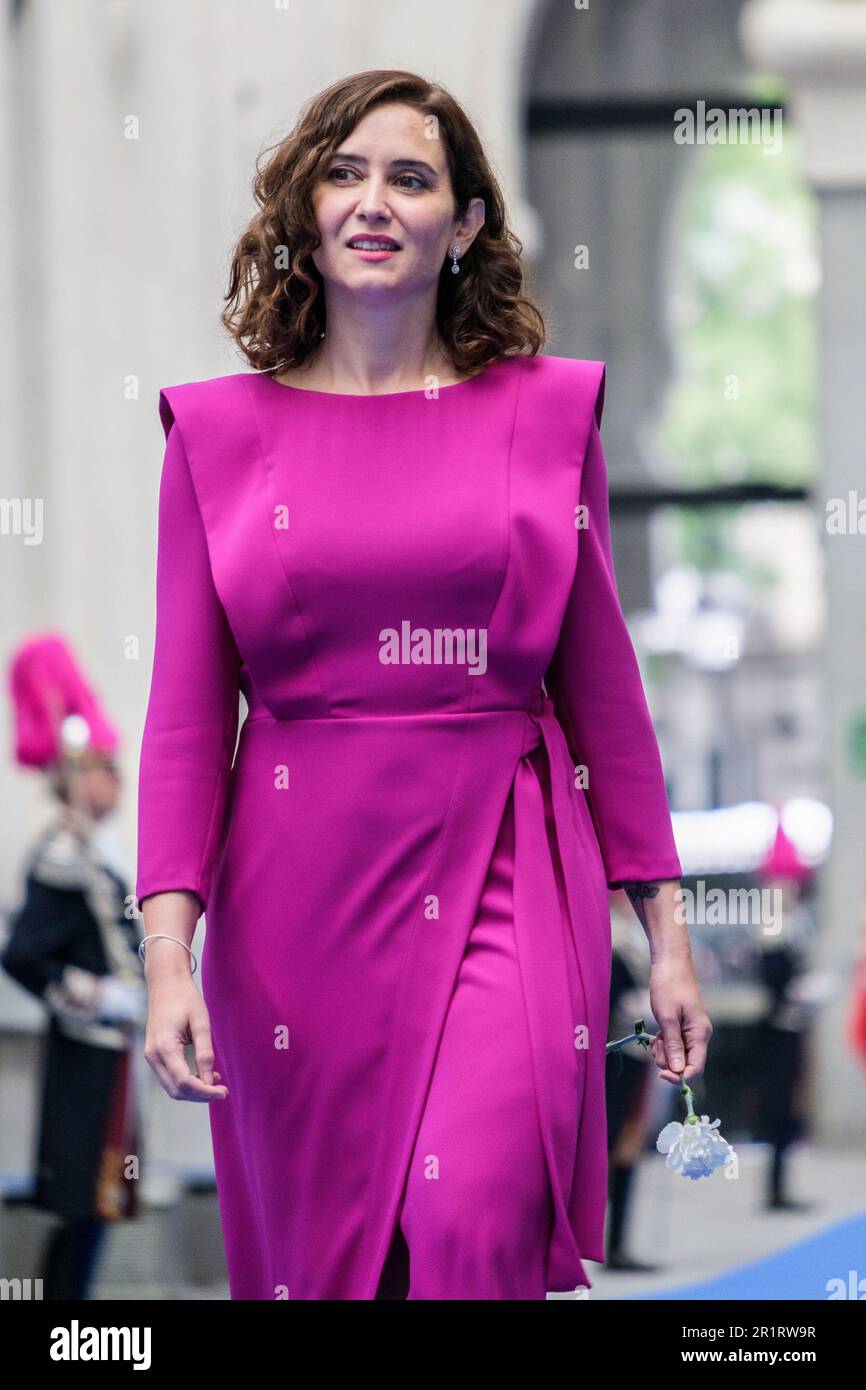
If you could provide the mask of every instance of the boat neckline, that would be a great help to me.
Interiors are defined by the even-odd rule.
[[[269,381],[279,390],[311,396],[320,396],[338,400],[380,400],[420,396],[426,399],[426,388],[422,387],[394,392],[370,393],[346,393],[325,391],[314,388],[299,387],[277,381],[269,372],[257,372],[253,374]],[[480,372],[461,381],[447,384],[438,388],[439,395],[448,391],[456,391],[484,379],[492,369],[506,359],[500,358],[490,363]]]

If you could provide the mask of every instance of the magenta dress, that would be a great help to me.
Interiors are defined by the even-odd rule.
[[[609,888],[626,881],[680,877],[658,747],[618,597],[611,557],[606,471],[599,433],[606,371],[601,361],[519,356],[500,359],[474,379],[434,390],[359,397],[290,387],[247,372],[162,389],[159,404],[167,441],[160,489],[155,660],[140,761],[137,897],[188,888],[207,911],[202,977],[217,1062],[230,1096],[208,1106],[231,1294],[235,1299],[373,1299],[399,1240],[408,1252],[409,1298],[537,1298],[591,1284],[581,1260],[602,1260],[607,1177],[604,1083],[610,964]],[[238,737],[239,689],[249,708]]]

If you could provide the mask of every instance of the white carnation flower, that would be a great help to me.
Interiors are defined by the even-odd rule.
[[[663,1128],[656,1141],[657,1150],[666,1156],[666,1166],[679,1173],[692,1179],[711,1176],[716,1169],[725,1165],[734,1155],[733,1147],[717,1132],[719,1118],[710,1123],[708,1115],[703,1115],[699,1118],[690,1116],[685,1123],[671,1122]]]

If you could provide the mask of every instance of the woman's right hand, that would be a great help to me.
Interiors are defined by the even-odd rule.
[[[191,890],[173,890],[151,895],[144,910],[145,934],[154,937],[145,944],[144,971],[148,989],[148,1012],[145,1038],[144,1055],[167,1094],[174,1099],[203,1102],[226,1099],[229,1091],[213,1068],[214,1059],[209,1016],[203,997],[194,983],[188,954],[183,947],[191,944],[202,903]],[[183,1047],[194,1045],[196,1073],[192,1072],[187,1062]]]
[[[205,1102],[224,1099],[228,1096],[227,1086],[218,1083],[221,1075],[212,1069],[214,1060],[208,1011],[203,998],[193,981],[191,972],[158,971],[148,978],[149,1004],[145,1040],[144,1055],[168,1095],[177,1100]],[[184,1045],[194,1045],[197,1075],[190,1070],[184,1051]]]

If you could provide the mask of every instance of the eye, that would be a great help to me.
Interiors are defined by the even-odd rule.
[[[429,186],[426,180],[419,174],[412,172],[407,172],[396,176],[395,183],[399,186],[412,191],[418,188],[424,188]],[[347,183],[352,181],[357,172],[348,166],[335,166],[328,173],[327,178],[338,183]],[[336,177],[344,174],[349,176],[348,178]],[[404,182],[402,180],[414,180],[414,183]]]

